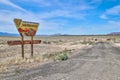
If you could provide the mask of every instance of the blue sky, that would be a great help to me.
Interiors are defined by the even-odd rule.
[[[25,21],[29,21],[36,22],[40,23],[39,30],[38,28],[37,34],[54,34],[58,33],[67,34],[81,34],[79,35],[88,34],[104,34],[112,32],[120,32],[120,0],[0,0],[0,32],[17,33],[18,33],[13,21],[14,18],[19,18]]]

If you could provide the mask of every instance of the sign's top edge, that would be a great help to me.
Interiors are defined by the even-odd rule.
[[[40,24],[36,22],[34,22],[22,21],[22,23],[26,23],[30,24],[28,23],[35,24]]]
[[[14,20],[21,20],[21,22],[24,23],[29,23],[27,24],[31,23],[34,24],[38,24],[39,26],[39,23],[35,22],[23,21],[22,20],[23,19],[14,18]]]

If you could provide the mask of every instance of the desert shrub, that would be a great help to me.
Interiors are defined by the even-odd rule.
[[[60,42],[58,41],[53,41],[53,43],[58,44]]]
[[[68,57],[67,53],[63,52],[64,53],[57,54],[54,58],[55,61],[60,60],[58,61],[63,61],[68,59]]]
[[[59,42],[62,42],[62,40],[59,40]]]
[[[47,44],[51,44],[50,40],[49,42],[48,40]]]
[[[97,41],[97,39],[94,40]]]
[[[90,42],[87,44],[91,45],[95,43],[94,42]]]
[[[51,44],[51,42],[49,41],[43,41],[43,44]]]
[[[17,68],[15,71],[16,74],[19,74],[20,72]]]

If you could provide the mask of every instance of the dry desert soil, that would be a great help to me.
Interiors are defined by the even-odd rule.
[[[119,68],[120,63],[119,59],[120,53],[119,43],[120,39],[119,36],[47,36],[45,37],[36,37],[33,39],[38,40],[42,40],[41,44],[35,44],[34,47],[34,55],[31,59],[30,53],[31,54],[30,46],[29,44],[25,45],[25,59],[21,58],[21,45],[8,46],[7,41],[16,40],[20,40],[20,38],[18,37],[0,37],[0,80],[119,80],[120,78],[120,73]],[[60,61],[54,58],[59,54],[61,54],[63,53],[67,54],[68,58],[68,60],[64,61]],[[31,38],[27,37],[26,37],[27,40]]]

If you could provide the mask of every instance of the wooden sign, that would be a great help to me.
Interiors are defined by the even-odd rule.
[[[32,40],[26,40],[22,42],[24,43],[22,44],[33,44],[31,43],[36,44],[40,44],[41,42],[41,40],[33,40],[33,42],[30,41]],[[22,43],[20,40],[16,40],[18,41],[9,41],[7,42],[9,46],[10,45],[21,45]]]
[[[14,22],[17,28],[19,33],[22,34],[24,33],[26,36],[35,36],[37,30],[39,25],[39,23],[32,22],[24,21],[20,20],[22,19],[14,19]]]
[[[20,40],[14,41],[8,41],[8,45],[21,45],[22,58],[24,58],[24,44],[31,44],[31,57],[33,57],[33,44],[37,44],[41,43],[41,40],[33,40],[33,36],[35,36],[37,30],[39,25],[39,23],[32,22],[22,21],[22,19],[14,19],[14,22],[17,28],[19,33],[20,33],[21,38],[21,42]],[[31,36],[31,40],[24,40],[24,35],[22,34],[25,34],[27,36]]]

